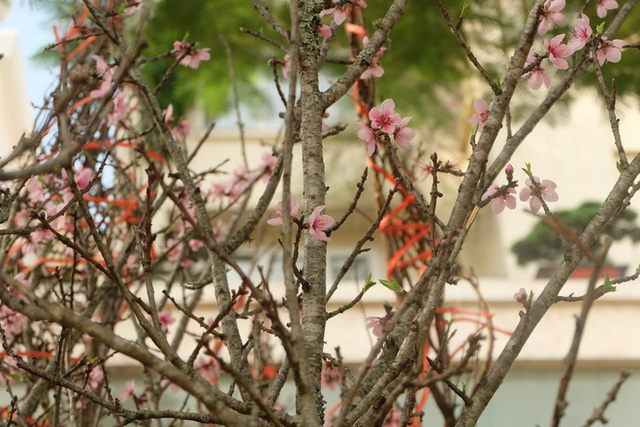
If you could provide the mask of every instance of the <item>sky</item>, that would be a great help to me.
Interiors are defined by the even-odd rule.
[[[53,41],[52,19],[41,6],[30,6],[27,0],[11,0],[11,10],[5,21],[0,24],[0,28],[17,30],[18,34],[25,78],[30,101],[36,105],[41,105],[44,98],[54,80],[55,70],[48,69],[41,63],[33,60],[34,55],[42,51],[42,48]]]

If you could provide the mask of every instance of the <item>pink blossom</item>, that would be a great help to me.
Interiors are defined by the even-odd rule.
[[[398,124],[394,133],[394,138],[398,145],[404,149],[409,149],[408,142],[411,141],[415,136],[415,131],[412,129],[406,126],[412,117],[408,116],[400,120]]]
[[[336,384],[340,384],[342,381],[342,375],[338,367],[328,362],[322,371],[321,378],[321,387],[326,388],[333,391],[336,387]]]
[[[162,332],[166,333],[167,331],[168,325],[169,325],[175,322],[175,318],[169,310],[164,310],[158,313],[158,318],[161,328]]]
[[[195,49],[194,44],[181,41],[175,41],[173,44],[173,48],[171,52],[176,58],[182,57],[179,64],[185,66],[195,69],[199,68],[200,62],[205,61],[210,59],[210,48]]]
[[[381,336],[383,332],[384,326],[381,321],[382,319],[379,317],[375,317],[371,316],[366,318],[367,324],[366,322],[367,329],[372,329],[372,332],[374,336],[379,337]]]
[[[101,57],[97,55],[90,56],[96,61],[96,69],[98,73],[103,79],[98,89],[96,89],[90,92],[90,96],[95,99],[103,97],[108,93],[111,87],[112,79],[112,75],[107,62]]]
[[[283,221],[282,201],[276,205],[276,213],[277,217],[267,221],[267,224],[277,226],[282,225]],[[297,217],[299,208],[299,204],[295,196],[291,194],[290,197],[290,213],[291,219],[295,219]]]
[[[26,186],[27,194],[30,198],[32,203],[36,204],[37,203],[45,201],[48,198],[44,190],[44,185],[39,176],[33,176],[29,181]]]
[[[574,26],[574,31],[571,36],[571,38],[567,45],[574,52],[578,51],[583,48],[590,39],[592,35],[592,30],[590,26],[590,22],[588,16],[583,13],[580,18],[576,19]]]
[[[326,38],[330,37],[333,33],[331,29],[328,25],[321,25],[318,29],[318,33],[321,37]]]
[[[164,120],[171,128],[170,132],[175,141],[183,142],[190,132],[190,122],[186,120],[183,120],[179,122],[174,121],[173,116],[173,105],[170,103],[165,112],[164,116]]]
[[[324,241],[328,241],[331,239],[323,232],[334,224],[335,220],[330,216],[325,214],[320,213],[325,209],[326,205],[322,205],[315,208],[314,210],[309,216],[306,222],[311,236],[319,240]]]
[[[552,38],[550,42],[545,39],[544,44],[549,59],[554,65],[560,69],[566,69],[569,67],[568,63],[564,58],[570,56],[572,52],[569,46],[561,44],[561,43],[565,36],[565,34],[561,34]]]
[[[474,109],[477,112],[467,121],[472,125],[478,124],[478,132],[482,132],[486,124],[492,104],[491,102],[488,106],[484,100],[480,99],[476,99],[473,103]]]
[[[94,169],[86,167],[82,167],[80,170],[74,173],[74,179],[77,185],[80,189],[84,189],[90,182],[94,176]]]
[[[381,78],[384,74],[384,68],[379,65],[378,64],[376,59],[374,59],[374,60],[369,67],[369,68],[364,71],[360,78],[364,80],[370,77]]]
[[[394,410],[394,411],[388,414],[384,421],[383,427],[400,427],[400,422],[402,414],[402,410]]]
[[[204,245],[203,241],[200,239],[190,239],[188,244],[189,244],[190,249],[194,252],[196,252],[200,250]]]
[[[130,380],[125,383],[125,387],[122,393],[120,394],[119,399],[124,402],[131,398],[133,395],[134,397],[135,389],[135,380]]]
[[[608,10],[612,10],[617,9],[619,5],[618,5],[617,1],[613,0],[597,0],[596,8],[598,17],[603,18],[605,18],[608,12]]]
[[[626,46],[626,42],[623,40],[618,39],[610,41],[603,41],[599,47],[597,53],[597,58],[600,65],[602,65],[607,61],[615,63],[620,61],[622,52],[621,51],[622,47]]]
[[[420,181],[423,181],[427,179],[431,175],[433,168],[431,164],[423,162],[419,162],[417,167],[420,172],[421,172]]]
[[[282,72],[285,79],[288,79],[288,74],[290,70],[290,55],[288,54],[286,54],[283,59],[282,66]]]
[[[96,391],[102,384],[104,380],[104,374],[102,368],[96,366],[90,371],[86,382],[85,389],[89,391]]]
[[[0,307],[0,324],[7,334],[13,335],[17,335],[21,333],[23,325],[26,323],[26,317],[20,313],[15,311],[4,305],[0,306]]]
[[[369,118],[371,121],[371,127],[374,129],[378,129],[385,133],[392,134],[394,133],[396,126],[400,121],[400,117],[398,113],[395,112],[395,102],[391,99],[387,99],[378,107],[372,108],[369,113]]]
[[[549,29],[551,23],[558,24],[562,24],[565,20],[564,16],[560,12],[565,6],[565,0],[547,0],[544,4],[543,11],[540,18],[540,22],[538,28],[538,32],[541,36],[547,33]]]
[[[142,4],[143,0],[127,0],[127,2],[128,6],[126,7],[124,11],[125,15],[130,15],[134,13],[142,7]]]
[[[528,294],[526,290],[524,288],[520,288],[518,292],[514,294],[514,300],[519,303],[521,304],[525,304],[528,298]]]
[[[357,134],[359,139],[365,142],[367,146],[367,156],[370,157],[376,150],[381,150],[381,147],[378,141],[376,133],[368,126],[361,122],[356,123],[360,128]]]
[[[544,67],[538,66],[531,70],[531,72],[526,74],[529,75],[528,84],[532,90],[536,90],[540,89],[540,88],[544,82],[545,87],[549,89],[550,83],[550,79]]]
[[[220,366],[217,360],[211,357],[206,358],[202,357],[199,357],[197,362],[196,369],[202,377],[208,380],[212,380],[218,376],[220,372]]]
[[[103,77],[108,73],[110,68],[108,64],[105,59],[98,55],[93,55],[90,57],[96,61],[96,70],[101,77]]]
[[[112,79],[111,75],[107,74],[105,78],[102,82],[99,88],[90,92],[90,96],[95,99],[103,97],[108,93],[111,87]]]
[[[110,126],[116,125],[119,121],[123,119],[127,116],[128,108],[128,103],[126,100],[126,95],[120,90],[116,95],[113,100],[113,106],[112,110],[109,114],[108,118],[107,125]]]
[[[520,192],[520,200],[524,202],[529,201],[531,211],[538,212],[542,205],[541,201],[534,193],[535,186],[531,180],[532,179],[526,179],[526,186]],[[543,199],[547,202],[554,202],[558,200],[558,196],[555,191],[556,185],[552,180],[541,180],[537,177],[534,176],[534,180],[538,186]]]
[[[184,141],[190,132],[190,121],[184,120],[179,123],[177,123],[175,127],[171,129],[171,134],[175,141],[180,141],[180,142]]]
[[[385,51],[387,47],[382,46],[378,51],[372,61],[368,69],[364,71],[360,78],[364,80],[370,77],[381,78],[384,74],[384,70],[378,63],[379,59],[381,58]],[[364,36],[362,41],[364,48],[368,45],[370,40],[368,36]]]
[[[326,15],[332,15],[334,21],[336,25],[340,25],[345,21],[347,16],[345,12],[340,5],[335,6],[335,7],[323,10],[319,13],[319,17],[322,17]],[[333,3],[337,3],[339,0],[334,0]]]
[[[381,58],[386,50],[386,47],[383,45],[378,51],[375,56],[377,58]],[[370,40],[368,36],[364,36],[362,40],[363,46],[364,47],[365,47],[369,44]]]
[[[523,74],[523,78],[529,76],[528,83],[532,90],[537,90],[542,86],[543,82],[547,88],[550,86],[550,79],[544,67],[538,65],[525,74]],[[532,49],[529,53],[525,62],[525,68],[535,62],[537,58],[537,55]]]
[[[259,169],[263,175],[263,180],[268,181],[269,178],[274,169],[277,162],[277,157],[273,155],[269,152],[264,152],[261,157],[261,163]]]
[[[74,170],[74,180],[79,189],[84,189],[90,183],[94,176],[94,170],[83,166],[78,170]],[[67,183],[67,174],[65,169],[62,169],[61,173],[62,177],[62,181],[58,183],[64,187],[61,191],[63,199],[66,203],[73,198],[73,195],[68,187],[66,187]],[[56,206],[49,206],[49,204],[46,208],[49,216],[56,214],[58,210]]]
[[[511,210],[515,209],[516,205],[516,198],[512,195],[517,193],[514,188],[509,187],[501,194],[491,199],[491,206],[494,213],[499,214],[504,210],[505,206]],[[501,188],[496,184],[492,184],[488,189],[483,195],[481,199],[483,201],[488,199],[495,195]]]

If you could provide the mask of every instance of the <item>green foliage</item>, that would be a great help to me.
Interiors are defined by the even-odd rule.
[[[366,278],[365,280],[365,284],[363,290],[363,292],[365,292],[374,286],[377,282],[371,280],[373,274],[369,273]]]
[[[403,291],[402,287],[395,279],[387,280],[380,279],[380,283],[384,286],[393,291],[397,292],[401,292]]]
[[[243,103],[252,103],[255,108],[268,102],[255,83],[261,79],[272,79],[272,71],[266,62],[271,58],[282,59],[286,53],[273,46],[240,31],[240,27],[254,30],[286,46],[287,42],[272,30],[250,4],[233,0],[184,0],[179,2],[163,0],[158,5],[144,33],[150,47],[143,53],[149,57],[169,51],[174,41],[183,39],[186,31],[190,34],[189,41],[197,41],[201,47],[211,47],[212,60],[205,62],[196,70],[179,67],[160,94],[161,106],[173,103],[178,116],[188,106],[198,102],[211,115],[217,114],[230,107],[230,82],[228,66],[219,35],[224,35],[231,47]],[[415,110],[412,114],[435,121],[446,117],[447,108],[434,108],[447,101],[441,97],[443,89],[453,90],[470,70],[464,58],[464,53],[457,44],[434,2],[411,2],[405,14],[394,29],[390,46],[380,63],[385,69],[385,77],[375,80],[380,101],[391,96],[400,104],[406,104]],[[330,57],[337,59],[350,59],[349,40],[342,25],[336,32]],[[370,35],[374,30],[374,22],[383,17],[389,2],[370,1],[368,9],[364,9],[365,25]],[[144,66],[144,73],[154,83],[159,82],[172,59],[168,59]],[[285,1],[263,1],[284,27],[288,29],[288,12]],[[344,65],[327,64],[325,77],[329,81],[346,70]],[[458,16],[464,5],[464,1],[456,0],[446,3],[453,17]],[[474,16],[469,8],[464,18]],[[195,10],[202,19],[193,20]],[[326,16],[322,22],[329,22],[330,18]]]
[[[527,236],[515,243],[512,247],[512,252],[516,255],[518,264],[522,265],[535,261],[556,261],[561,259],[564,252],[562,241],[555,232],[542,221],[539,221]],[[586,202],[574,209],[561,211],[555,213],[570,226],[578,235],[582,233],[601,205],[596,202]],[[605,233],[614,240],[619,240],[628,237],[634,241],[640,241],[640,229],[635,223],[637,215],[634,211],[627,209],[608,227]],[[601,242],[594,247],[595,253],[600,248]]]
[[[242,94],[243,103],[258,105],[267,101],[254,84],[256,73],[267,77],[271,71],[266,62],[273,57],[282,59],[285,53],[270,45],[240,31],[241,27],[252,29],[272,39],[278,39],[278,35],[266,25],[258,12],[247,2],[241,2],[234,0],[184,0],[179,2],[173,1],[160,1],[144,33],[150,47],[143,52],[147,56],[153,56],[168,52],[172,49],[174,40],[183,40],[188,33],[188,41],[197,42],[197,47],[207,47],[211,49],[212,59],[201,63],[199,68],[195,70],[185,67],[178,67],[159,94],[160,104],[165,107],[172,102],[178,117],[189,106],[196,104],[202,107],[209,115],[215,115],[229,108],[231,104],[229,96],[231,85],[229,68],[223,44],[220,38],[221,34],[228,42],[232,51],[238,86]],[[143,72],[155,85],[160,81],[173,58],[167,59],[145,65]],[[286,16],[283,2],[273,2],[271,9],[272,13]]]
[[[615,292],[617,289],[616,287],[611,281],[608,274],[607,274],[605,278],[605,280],[603,284],[603,288],[605,293]]]

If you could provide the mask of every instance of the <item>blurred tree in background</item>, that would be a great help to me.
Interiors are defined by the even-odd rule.
[[[396,28],[380,64],[385,71],[384,77],[375,80],[380,101],[393,90],[395,99],[413,108],[412,114],[424,123],[442,125],[457,117],[457,107],[470,88],[460,83],[478,74],[470,66],[453,35],[447,26],[435,2],[414,1],[409,4],[407,12]],[[286,52],[247,33],[243,29],[257,33],[283,46],[287,43],[265,23],[258,11],[237,0],[185,0],[179,1],[155,0],[151,9],[151,18],[143,34],[148,43],[145,56],[161,55],[171,50],[175,40],[198,41],[198,46],[211,48],[212,55],[224,56],[224,45],[220,38],[221,33],[230,45],[236,70],[241,101],[245,106],[256,109],[273,107],[272,101],[259,84],[273,79],[272,68],[267,64],[270,59],[282,60]],[[503,73],[511,52],[508,47],[516,42],[526,11],[534,4],[533,0],[514,2],[502,0],[480,0],[470,5],[464,0],[450,0],[446,5],[453,20],[461,20],[461,33],[479,55],[480,60],[490,74],[495,77]],[[189,106],[198,105],[209,117],[215,117],[228,110],[233,103],[230,96],[231,80],[227,61],[208,61],[195,70],[180,67],[171,76],[158,96],[162,105],[173,104],[177,115],[182,115]],[[615,79],[617,88],[628,97],[640,94],[640,56],[629,51],[638,49],[640,41],[640,19],[632,15],[621,28],[619,36],[630,45],[617,66],[602,69],[606,82]],[[373,30],[377,19],[382,17],[388,2],[372,0],[367,3],[367,18],[378,17],[363,23],[370,34]],[[73,7],[71,0],[32,0],[32,4],[44,5],[52,11],[52,16],[64,16]],[[290,27],[286,3],[279,0],[259,0],[286,27]],[[166,61],[150,62],[142,70],[154,85],[159,82],[172,58],[168,57]],[[343,48],[332,50],[343,54],[333,60],[350,60],[349,38],[341,26],[334,36],[334,42]],[[577,85],[599,90],[594,73],[583,73]],[[568,21],[579,15],[582,3],[567,2],[565,13]],[[330,63],[325,66],[325,80],[344,71],[345,66]],[[514,117],[528,103],[525,95],[514,107]],[[594,23],[601,22],[592,6],[586,11]],[[200,19],[193,20],[193,10],[198,10]],[[549,39],[559,31],[553,27],[549,33]],[[321,22],[329,24],[332,18],[326,15]],[[533,45],[537,52],[543,53],[542,46]],[[615,15],[610,14],[604,20],[607,24]],[[331,7],[331,0],[326,0],[326,7]]]

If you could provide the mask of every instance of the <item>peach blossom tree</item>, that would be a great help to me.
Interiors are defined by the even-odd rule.
[[[228,425],[321,426],[420,426],[426,397],[431,394],[447,425],[475,426],[534,329],[556,301],[572,270],[585,258],[600,269],[605,255],[590,250],[608,225],[622,213],[639,187],[640,157],[627,156],[618,127],[615,92],[601,72],[636,50],[615,36],[638,0],[585,2],[579,14],[564,13],[565,0],[537,0],[528,11],[516,43],[508,48],[502,74],[493,77],[475,52],[474,41],[463,34],[466,5],[454,15],[441,0],[434,1],[490,96],[473,101],[468,161],[459,166],[434,154],[423,164],[418,153],[420,126],[391,95],[377,99],[375,79],[384,79],[385,54],[393,28],[404,14],[408,0],[392,0],[384,16],[367,16],[365,0],[291,0],[289,21],[273,15],[261,0],[252,5],[279,37],[277,41],[250,30],[275,52],[270,64],[283,110],[283,136],[255,159],[248,156],[239,109],[241,157],[238,169],[227,171],[223,161],[202,172],[191,167],[214,126],[195,139],[191,123],[160,102],[157,95],[178,67],[196,69],[207,61],[228,61],[233,74],[233,51],[217,52],[188,39],[177,40],[160,56],[146,57],[142,28],[153,15],[154,2],[141,0],[75,1],[70,21],[54,29],[55,40],[47,49],[58,53],[60,80],[40,110],[32,131],[24,135],[0,162],[0,261],[0,336],[3,346],[0,375],[8,399],[2,403],[1,422],[20,425],[88,425],[146,423],[159,425],[166,420]],[[522,307],[519,323],[495,361],[491,361],[493,338],[490,319],[455,352],[442,303],[446,284],[466,279],[477,289],[478,277],[460,271],[458,257],[479,210],[490,205],[494,214],[517,208],[540,212],[572,246],[539,296],[522,289],[514,297]],[[599,81],[618,157],[619,177],[581,236],[565,228],[552,209],[558,195],[554,181],[535,175],[535,165],[510,165],[512,156],[559,99],[586,73],[594,73]],[[352,201],[338,217],[327,185],[325,140],[344,131],[344,125],[328,126],[323,122],[327,110],[341,99],[353,96],[356,116],[344,118],[369,167],[355,188]],[[366,319],[375,339],[355,368],[344,363],[340,351],[324,345],[330,319],[356,307],[372,286],[384,286],[396,293],[396,305],[386,307],[386,316]],[[343,277],[374,238],[393,249],[386,278],[366,277],[357,298],[331,312],[327,308]],[[371,217],[365,234],[356,237],[334,283],[327,283],[327,249],[357,208],[365,185],[373,188],[378,209]],[[252,275],[234,255],[255,248],[250,244],[265,223],[281,235],[271,243],[279,249],[285,292],[277,298],[265,266]],[[517,87],[544,92],[544,97],[517,124],[510,113]],[[554,412],[554,424],[560,421],[581,334],[576,334]],[[614,289],[612,280],[599,284],[595,273],[584,296],[571,299],[584,303],[582,323],[593,300]],[[451,210],[442,207],[440,177],[448,173],[460,181]],[[345,67],[326,89],[320,90],[321,73],[329,60]],[[150,63],[167,65],[158,85],[145,80],[143,71]],[[128,365],[136,379],[114,386],[115,367]],[[209,300],[216,306],[209,319],[195,314],[198,306]],[[346,30],[350,52],[334,44],[335,35]],[[421,192],[417,170],[431,178],[429,192]],[[328,409],[326,399],[333,389],[340,392],[339,404]],[[287,402],[280,395],[287,382],[296,392]],[[292,194],[292,180],[302,181],[302,198]],[[602,419],[607,400],[587,422]],[[456,387],[458,378],[471,378],[468,389]],[[170,406],[161,398],[174,392],[176,396]]]

